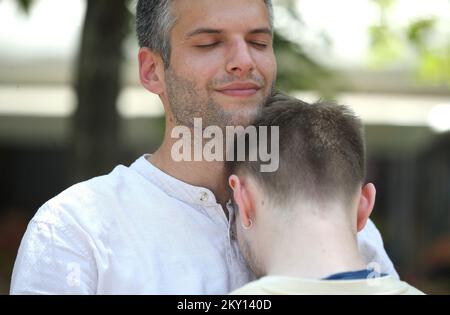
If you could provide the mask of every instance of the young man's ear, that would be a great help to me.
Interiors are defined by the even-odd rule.
[[[245,181],[241,181],[239,177],[235,175],[231,175],[229,178],[229,185],[233,192],[233,197],[235,202],[238,207],[240,223],[244,228],[249,228],[253,225],[254,221],[254,202],[253,197]]]
[[[140,48],[138,58],[139,62],[140,80],[142,84],[146,89],[155,94],[159,95],[163,93],[164,89],[162,77],[163,75],[163,70],[164,66],[161,58],[159,54],[155,54],[151,49],[143,47],[145,48]]]
[[[357,220],[357,231],[360,232],[365,226],[371,214],[375,204],[376,194],[376,190],[374,184],[368,183],[370,184],[365,185],[361,190],[360,198],[358,207]]]

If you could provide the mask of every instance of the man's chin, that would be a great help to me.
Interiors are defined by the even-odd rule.
[[[229,113],[230,120],[229,123],[230,126],[247,126],[251,124],[254,120],[256,117],[258,113],[258,107],[255,107],[251,108],[241,108],[237,110],[235,110]]]
[[[248,125],[255,119],[261,108],[260,102],[254,102],[250,103],[230,103],[221,105],[224,116],[228,118],[227,120],[231,126],[235,126],[239,125],[244,126]]]

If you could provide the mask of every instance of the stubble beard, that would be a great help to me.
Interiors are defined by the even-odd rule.
[[[255,105],[243,103],[242,108],[228,111],[215,101],[208,91],[212,93],[215,82],[208,84],[207,91],[202,91],[196,86],[195,82],[177,75],[170,67],[166,72],[167,92],[168,99],[175,122],[176,126],[185,126],[189,128],[194,128],[194,118],[202,118],[203,129],[209,126],[217,126],[223,129],[227,126],[248,126],[251,122],[260,112],[264,103],[269,96],[266,96],[262,101]],[[274,92],[274,82],[272,84],[270,93]],[[226,81],[232,81],[231,79]]]

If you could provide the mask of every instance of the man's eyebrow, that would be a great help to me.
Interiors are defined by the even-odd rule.
[[[190,32],[186,35],[186,39],[202,34],[222,34],[224,30],[219,29],[207,28],[199,28]],[[263,27],[261,28],[254,29],[249,32],[249,34],[255,35],[253,34],[267,34],[271,36],[274,34],[270,28]]]
[[[190,38],[197,35],[204,34],[219,34],[223,33],[223,31],[219,29],[205,28],[198,28],[193,31],[189,32],[186,36],[186,38]]]
[[[264,28],[258,28],[253,30],[248,33],[251,34],[267,34],[271,36],[273,35],[272,29],[268,28],[262,27]]]

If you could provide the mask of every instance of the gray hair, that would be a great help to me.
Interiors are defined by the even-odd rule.
[[[136,29],[140,47],[148,47],[153,51],[160,54],[164,63],[166,70],[170,65],[170,56],[171,52],[170,39],[170,33],[176,19],[171,15],[171,0],[138,0],[136,11]],[[273,31],[273,22],[274,18],[272,2],[271,0],[264,0],[269,13],[270,26]]]

